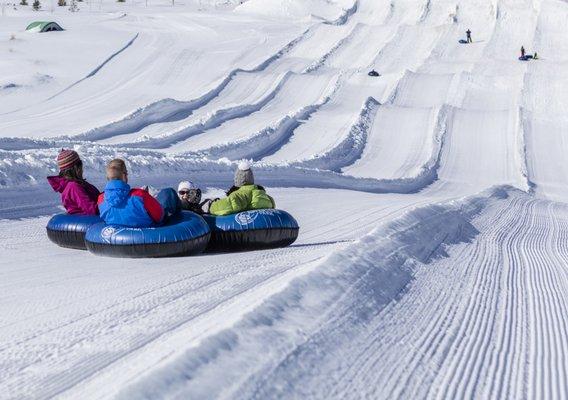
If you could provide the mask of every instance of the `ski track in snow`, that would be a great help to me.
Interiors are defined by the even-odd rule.
[[[497,189],[487,201],[476,198],[437,209],[423,208],[407,214],[393,224],[401,226],[380,229],[323,263],[321,268],[292,282],[288,288],[245,317],[242,322],[212,338],[123,391],[122,397],[150,398],[165,393],[169,397],[279,398],[284,397],[346,398],[355,393],[364,398],[522,398],[563,398],[566,394],[563,382],[568,340],[564,315],[568,305],[563,299],[567,282],[565,235],[559,236],[557,224],[566,224],[568,215],[566,206],[531,198],[516,191]],[[265,340],[271,343],[269,356],[258,351],[255,347]],[[550,361],[541,372],[530,365],[542,357]],[[380,262],[361,249],[372,249],[388,256]],[[437,234],[412,246],[417,236],[428,235],[438,227]],[[215,377],[228,368],[232,372],[223,373],[225,384],[217,387]],[[353,270],[344,268],[343,258],[350,258]],[[550,344],[555,342],[556,356],[551,353]],[[401,289],[404,294],[397,302],[389,302],[400,295]],[[527,243],[531,237],[539,237],[536,243]],[[372,282],[389,282],[376,288]],[[549,331],[542,331],[543,326],[555,327]],[[412,280],[421,280],[421,284],[412,285]],[[540,374],[550,380],[541,382]],[[446,252],[447,244],[455,244]],[[504,289],[509,295],[500,296]]]
[[[307,398],[322,399],[493,398],[562,399],[568,397],[568,278],[568,171],[565,167],[568,75],[564,70],[568,47],[564,38],[568,4],[554,0],[359,0],[338,2],[334,19],[293,22],[303,28],[247,68],[237,59],[193,100],[164,99],[147,105],[114,122],[71,135],[41,138],[0,137],[0,250],[0,398],[223,398],[248,399]],[[235,254],[210,254],[170,260],[136,260],[99,259],[86,253],[57,248],[45,238],[46,215],[57,212],[57,197],[44,186],[44,177],[53,172],[55,155],[64,146],[80,151],[89,180],[102,187],[105,162],[114,157],[126,157],[134,183],[171,186],[178,180],[193,179],[215,197],[230,182],[238,159],[254,159],[256,179],[274,194],[279,207],[289,210],[301,223],[300,239],[290,248]],[[198,28],[175,21],[165,39],[150,35],[146,45],[167,47],[176,43],[175,29],[213,30],[209,14]],[[185,48],[167,65],[161,81],[183,80],[181,64],[190,63],[196,53]],[[91,83],[112,72],[112,59],[135,41],[138,35],[86,77]],[[84,93],[102,101],[127,89],[126,81],[97,93]],[[542,60],[523,63],[516,59],[519,47],[538,50]],[[474,44],[457,43],[469,27],[474,33]],[[145,19],[132,14],[143,41]],[[366,75],[372,68],[382,73],[378,79]],[[43,112],[62,113],[61,105]],[[160,52],[153,50],[144,57],[156,57]]]
[[[140,110],[136,111],[124,119],[102,127],[97,128],[90,132],[75,136],[76,139],[99,140],[113,136],[129,133],[139,130],[151,124],[180,120],[188,117],[196,109],[208,103],[220,93],[234,78],[238,74],[242,72],[257,72],[262,71],[297,44],[297,43],[303,39],[303,35],[292,41],[277,53],[264,61],[259,65],[251,70],[235,69],[220,83],[214,88],[199,98],[188,102],[182,102],[171,99],[165,99],[149,105]]]
[[[45,101],[47,101],[52,99],[69,90],[84,81],[94,76],[107,64],[113,59],[124,51],[128,48],[135,42],[139,35],[139,33],[137,33],[125,46],[111,55],[104,61],[98,66],[83,78],[67,87],[61,91],[50,97]]]

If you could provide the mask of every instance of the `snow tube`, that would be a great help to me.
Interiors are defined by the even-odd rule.
[[[375,77],[379,77],[380,75],[377,71],[373,70],[369,72],[368,75],[368,76]]]
[[[108,225],[103,222],[92,226],[88,229],[85,238],[86,247],[92,253],[105,256],[129,258],[162,257],[183,256],[202,252],[206,247],[210,237],[210,228],[200,215],[188,211],[183,211],[178,214],[170,217],[166,223],[160,226],[144,228],[134,228],[115,225]]]
[[[88,228],[93,225],[101,222],[100,216],[94,215],[84,215],[58,214],[52,217],[48,223],[46,228],[48,237],[52,242],[62,247],[76,249],[86,250],[85,239],[85,235]]]
[[[468,43],[467,40],[461,39],[459,41],[460,44],[467,44]]]
[[[528,61],[530,58],[527,56],[522,56],[518,58],[520,59],[518,60],[523,61]]]
[[[203,215],[211,230],[211,239],[207,251],[249,250],[290,246],[297,238],[299,231],[298,223],[290,214],[282,210],[268,209],[261,209],[242,212],[225,216]]]

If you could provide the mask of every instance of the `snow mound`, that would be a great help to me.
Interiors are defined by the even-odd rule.
[[[197,347],[148,374],[124,389],[118,398],[132,398],[149,399],[161,396],[169,398],[200,398],[211,397],[234,398],[312,398],[310,388],[295,387],[284,381],[293,382],[299,374],[306,374],[317,365],[317,360],[327,355],[341,359],[337,354],[331,354],[337,346],[347,343],[387,305],[404,295],[405,288],[413,281],[413,272],[418,264],[428,264],[441,257],[447,257],[447,248],[452,245],[471,241],[479,232],[470,221],[491,204],[501,201],[518,192],[510,187],[502,186],[489,189],[475,196],[443,204],[417,208],[392,221],[385,223],[342,251],[333,253],[311,272],[292,281],[285,290],[267,299],[263,304],[244,316],[238,324],[207,339]],[[268,376],[260,384],[254,376]],[[271,349],[267,353],[258,349]],[[329,338],[322,344],[322,337]]]
[[[250,13],[279,18],[302,19],[314,18],[328,20],[328,21],[339,20],[343,14],[354,6],[353,0],[250,0],[236,8],[236,12]]]

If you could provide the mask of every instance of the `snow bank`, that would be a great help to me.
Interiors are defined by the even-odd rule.
[[[291,110],[277,121],[270,124],[262,129],[243,139],[215,145],[200,152],[210,158],[219,158],[224,157],[234,160],[243,158],[259,160],[278,151],[283,145],[289,141],[295,130],[299,126],[313,115],[329,102],[336,94],[340,86],[341,76],[332,78],[322,95],[315,103],[303,106],[301,109]]]
[[[264,71],[267,68],[274,62],[290,51],[300,42],[304,39],[307,31],[298,37],[289,42],[280,50],[263,61],[252,69],[247,69],[237,68],[231,71],[225,78],[206,93],[195,99],[188,101],[181,101],[170,98],[160,100],[138,109],[121,119],[74,136],[74,138],[82,140],[101,140],[120,135],[123,135],[139,131],[148,126],[158,123],[177,121],[183,120],[188,117],[197,109],[204,106],[220,95],[223,90],[231,83],[236,76],[242,73],[251,73]]]
[[[304,19],[313,18],[331,21],[338,24],[345,23],[347,18],[356,11],[357,2],[352,0],[250,0],[236,8],[237,12],[257,14],[277,18]]]
[[[277,85],[269,92],[264,95],[260,100],[255,103],[248,104],[230,105],[225,108],[218,109],[212,112],[207,113],[196,119],[194,123],[177,130],[172,133],[163,134],[157,137],[153,137],[139,138],[137,141],[129,143],[121,143],[120,147],[128,147],[154,149],[165,149],[173,145],[181,142],[193,136],[204,133],[205,131],[216,128],[229,121],[235,119],[247,117],[254,113],[259,111],[266,106],[278,95],[289,78],[295,75],[293,72],[287,72],[279,81]]]
[[[198,346],[123,390],[121,398],[153,398],[157,397],[178,398],[232,397],[245,398],[281,398],[292,393],[309,397],[311,388],[292,387],[295,377],[316,368],[310,361],[339,355],[320,353],[333,350],[346,343],[388,304],[402,295],[413,278],[413,271],[418,263],[429,263],[437,258],[446,256],[446,246],[470,241],[479,233],[470,221],[489,204],[508,197],[509,187],[496,187],[476,196],[440,205],[432,205],[412,210],[399,218],[386,223],[340,252],[333,253],[313,271],[292,281],[286,289],[268,299],[234,326],[204,341]]]
[[[224,158],[213,160],[195,155],[191,157],[170,155],[154,151],[134,149],[123,149],[91,144],[76,144],[71,146],[79,152],[83,161],[86,178],[94,182],[103,183],[106,163],[113,158],[122,158],[126,160],[130,170],[134,185],[148,184],[165,185],[173,185],[180,179],[190,179],[203,186],[223,187],[230,185],[237,163]],[[437,180],[437,159],[430,165],[426,165],[420,174],[414,177],[389,179],[359,178],[335,172],[286,164],[280,165],[269,164],[260,162],[255,165],[255,176],[267,186],[282,187],[300,187],[345,189],[376,193],[416,193]],[[62,146],[49,148],[14,152],[0,150],[0,190],[43,185],[46,191],[50,190],[44,180],[46,176],[56,174],[56,157]]]
[[[181,157],[169,156],[150,151],[129,149],[123,150],[91,144],[77,144],[65,147],[75,149],[81,156],[84,166],[85,174],[88,179],[103,180],[106,163],[114,158],[124,158],[133,178],[151,179],[167,176],[175,177],[193,175],[199,177],[206,176],[214,181],[219,182],[214,177],[218,175],[227,180],[235,166],[227,160],[212,161],[204,159],[188,159]],[[0,188],[7,188],[26,187],[39,181],[43,184],[46,176],[56,174],[56,157],[62,146],[52,148],[18,152],[0,151]]]
[[[356,121],[352,126],[346,138],[335,147],[327,152],[322,154],[316,154],[310,159],[297,162],[296,165],[340,172],[342,167],[352,164],[355,160],[359,159],[366,145],[369,130],[371,129],[380,104],[375,98],[369,97],[365,102]]]

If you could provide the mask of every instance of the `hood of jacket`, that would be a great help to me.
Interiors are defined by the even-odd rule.
[[[49,183],[55,192],[62,193],[65,189],[67,185],[69,182],[69,180],[63,177],[57,176],[48,176],[47,179]]]
[[[124,205],[127,203],[131,189],[129,185],[121,180],[112,180],[107,182],[104,190],[105,196],[105,201],[110,205],[115,207]]]

